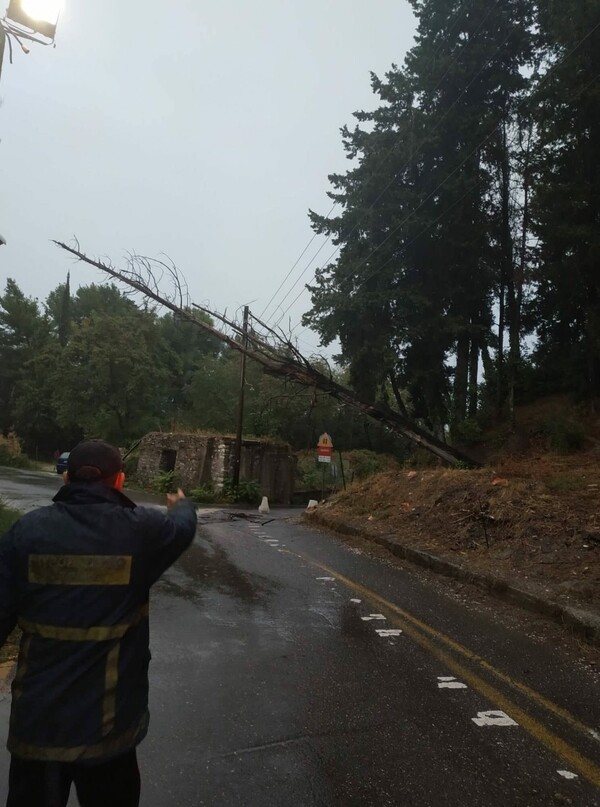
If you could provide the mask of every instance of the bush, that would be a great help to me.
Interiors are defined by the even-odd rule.
[[[231,478],[225,478],[223,488],[222,495],[225,500],[236,503],[255,504],[260,503],[261,494],[259,484],[256,480],[240,480],[238,487],[236,492]]]
[[[328,491],[334,485],[338,487],[342,485],[343,480],[339,456],[337,452],[332,458],[332,462],[337,468],[337,477],[332,477],[331,465],[324,465],[318,462],[316,451],[306,450],[297,454],[296,477],[296,490],[316,491],[320,490],[323,482],[323,469],[325,468],[326,487]],[[387,471],[397,470],[400,466],[395,457],[364,449],[347,451],[342,454],[345,481],[347,485],[353,479],[361,480],[371,475]]]
[[[316,452],[304,452],[298,457],[298,461],[296,467],[296,475],[297,483],[296,487],[307,490],[313,490],[320,489],[322,477],[321,472],[321,468],[316,459]]]
[[[484,433],[481,424],[477,418],[468,418],[452,427],[452,437],[454,442],[466,445],[474,445],[482,442]]]
[[[219,497],[218,496],[211,485],[205,485],[192,489],[187,493],[188,497],[195,502],[200,504],[213,503],[217,501]]]
[[[558,418],[545,422],[543,431],[547,436],[549,441],[549,445],[552,450],[560,454],[566,454],[573,453],[579,450],[583,447],[585,439],[585,432],[582,425],[564,419]]]
[[[166,494],[175,491],[179,487],[173,471],[162,471],[151,481],[149,486],[152,491],[156,493]]]
[[[260,502],[261,496],[259,484],[256,480],[244,480],[239,483],[237,494],[235,498],[235,502],[241,502],[251,504],[259,504]]]
[[[30,462],[26,455],[22,453],[20,441],[15,432],[11,432],[6,436],[0,434],[0,465],[18,468],[26,468],[30,467]]]
[[[351,469],[354,477],[361,480],[375,474],[390,470],[390,458],[386,455],[382,455],[369,450],[352,451],[351,460]]]

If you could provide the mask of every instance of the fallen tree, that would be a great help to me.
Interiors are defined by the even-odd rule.
[[[388,429],[430,452],[449,464],[474,467],[479,464],[462,452],[438,439],[403,415],[384,405],[362,399],[352,390],[336,382],[331,375],[325,374],[303,355],[283,331],[277,331],[253,315],[252,320],[253,327],[246,332],[240,324],[220,313],[189,301],[186,286],[174,265],[167,262],[138,255],[129,255],[126,269],[117,269],[109,263],[90,258],[77,246],[71,246],[56,240],[58,246],[79,260],[90,265],[177,315],[181,319],[191,322],[257,363],[269,374],[322,391],[345,405],[355,409],[384,425]],[[228,328],[229,332],[216,327],[194,315],[193,309],[199,310]],[[171,286],[171,292],[162,291],[161,285],[165,279]]]

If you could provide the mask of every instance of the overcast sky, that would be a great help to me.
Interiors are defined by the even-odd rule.
[[[87,254],[110,256],[117,264],[127,249],[148,255],[169,254],[187,278],[192,298],[231,311],[248,302],[259,315],[312,236],[307,216],[308,207],[326,213],[330,207],[327,174],[347,168],[338,129],[359,109],[374,108],[368,71],[383,74],[393,62],[401,63],[414,35],[414,19],[407,0],[175,0],[167,3],[154,0],[66,0],[54,50],[33,45],[28,56],[16,51],[12,66],[6,57],[0,85],[0,232],[9,243],[0,249],[0,283],[13,276],[26,293],[42,299],[72,270],[73,285],[99,281],[99,273],[83,265],[74,266],[49,240],[77,237]],[[317,238],[278,296],[281,300],[324,240]],[[311,302],[306,291],[285,317],[296,325]],[[305,283],[334,248],[327,245],[303,277]],[[303,349],[317,345],[316,337],[306,330],[301,336]],[[299,282],[279,309],[286,308],[303,287]],[[265,318],[277,319],[272,305]]]

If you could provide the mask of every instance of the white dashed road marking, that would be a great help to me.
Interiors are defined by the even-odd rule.
[[[316,580],[323,581],[333,581],[336,579],[332,577],[317,577]]]
[[[503,711],[494,710],[490,711],[478,712],[478,716],[471,719],[477,726],[517,726],[518,724]]]
[[[381,614],[370,614],[369,616],[365,616],[361,617],[362,622],[363,621],[380,620],[386,620],[385,616]]]
[[[379,636],[384,637],[398,636],[402,634],[403,631],[399,629],[377,629],[376,632]]]
[[[461,682],[457,681],[455,677],[449,676],[438,676],[438,688],[459,689],[466,689],[467,685]]]
[[[558,770],[557,773],[561,776],[565,778],[570,780],[578,778],[578,775],[572,772],[565,770]]]
[[[362,601],[360,599],[352,598],[351,600],[350,598],[350,602],[357,604],[360,604]]]

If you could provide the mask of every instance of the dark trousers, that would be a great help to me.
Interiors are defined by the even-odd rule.
[[[72,782],[74,784],[81,807],[138,807],[140,795],[140,777],[135,749],[127,754],[97,764],[44,762],[27,760],[12,756],[9,777],[9,793],[6,807],[66,807]]]

